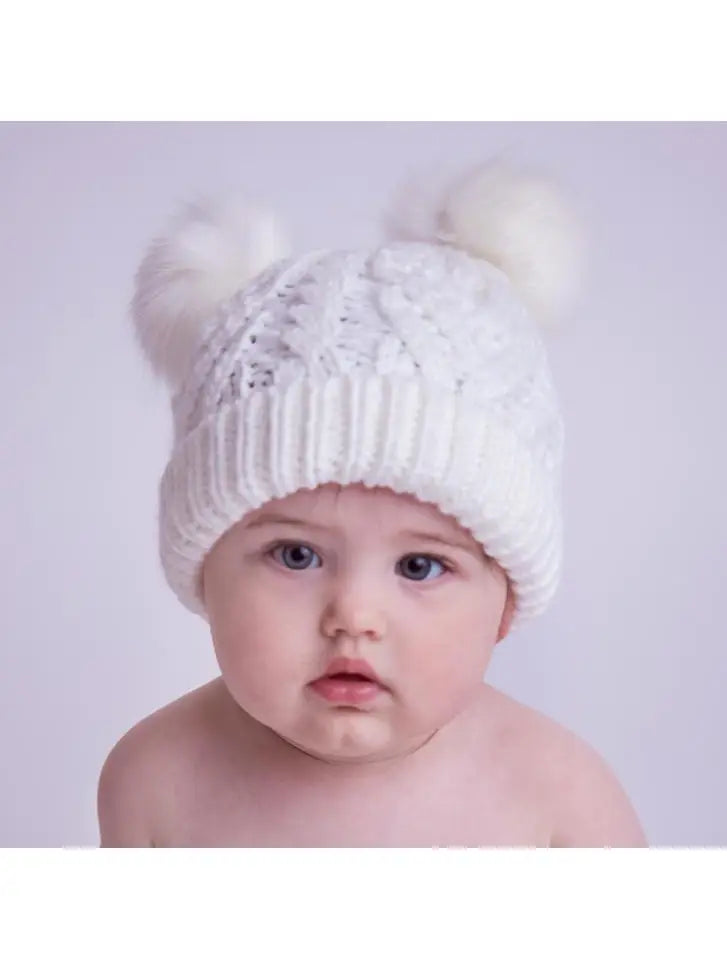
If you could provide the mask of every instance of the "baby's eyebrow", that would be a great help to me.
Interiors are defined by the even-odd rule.
[[[479,554],[463,540],[459,540],[454,537],[447,537],[431,532],[412,530],[403,530],[397,533],[397,537],[405,537],[432,542],[451,547],[457,547],[473,555]],[[332,531],[326,526],[300,519],[283,516],[266,514],[260,516],[247,524],[246,528],[250,529],[267,525],[287,525],[298,526],[321,531]]]

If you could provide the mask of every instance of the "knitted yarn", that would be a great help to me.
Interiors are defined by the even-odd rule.
[[[561,479],[564,427],[539,327],[556,321],[574,290],[580,239],[576,220],[552,182],[489,164],[454,184],[434,215],[435,238],[391,240],[372,249],[322,250],[291,256],[284,231],[272,215],[237,199],[197,204],[173,221],[166,235],[154,240],[137,272],[132,311],[137,337],[153,368],[171,386],[174,446],[159,486],[159,552],[166,579],[183,606],[206,619],[200,584],[201,564],[217,540],[245,514],[272,499],[328,483],[380,486],[411,494],[455,517],[508,573],[515,597],[514,626],[545,611],[560,581],[563,538]]]

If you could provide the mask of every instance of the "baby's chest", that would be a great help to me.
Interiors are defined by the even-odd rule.
[[[335,787],[303,790],[280,781],[242,785],[217,778],[189,789],[187,800],[176,803],[173,821],[162,825],[156,842],[159,846],[190,847],[427,847],[547,846],[550,837],[548,819],[537,790],[512,778],[483,778],[446,784],[435,779],[412,788],[377,793],[375,787],[353,791],[337,791]]]

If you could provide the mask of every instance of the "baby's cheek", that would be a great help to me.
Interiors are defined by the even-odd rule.
[[[258,719],[265,721],[265,715],[281,688],[282,679],[286,674],[284,665],[279,658],[266,649],[264,643],[252,637],[246,637],[242,641],[221,644],[217,651],[218,662],[224,679],[228,688],[241,707]]]
[[[428,703],[448,709],[460,705],[481,682],[486,662],[486,651],[476,643],[444,634],[439,640],[428,641],[419,655],[408,659],[412,680],[416,682],[421,696]]]
[[[252,702],[271,702],[275,696],[288,694],[295,685],[312,678],[318,664],[315,651],[311,649],[311,637],[297,625],[279,604],[276,614],[251,604],[250,609],[237,614],[234,621],[228,621],[215,635],[215,649],[221,671],[236,687],[240,694],[245,693]]]

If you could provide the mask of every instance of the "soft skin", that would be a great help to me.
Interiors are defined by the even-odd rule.
[[[202,576],[203,593],[218,662],[227,689],[241,709],[292,748],[329,765],[363,765],[395,760],[426,745],[446,726],[464,715],[476,697],[494,647],[509,631],[515,601],[503,568],[486,556],[480,544],[456,520],[412,496],[360,485],[327,485],[274,500],[247,515],[223,535],[205,559]],[[386,688],[375,699],[350,708],[325,701],[309,687],[334,657],[365,658]],[[259,524],[263,515],[299,519],[305,524]],[[440,541],[412,536],[418,532],[439,536]]]

